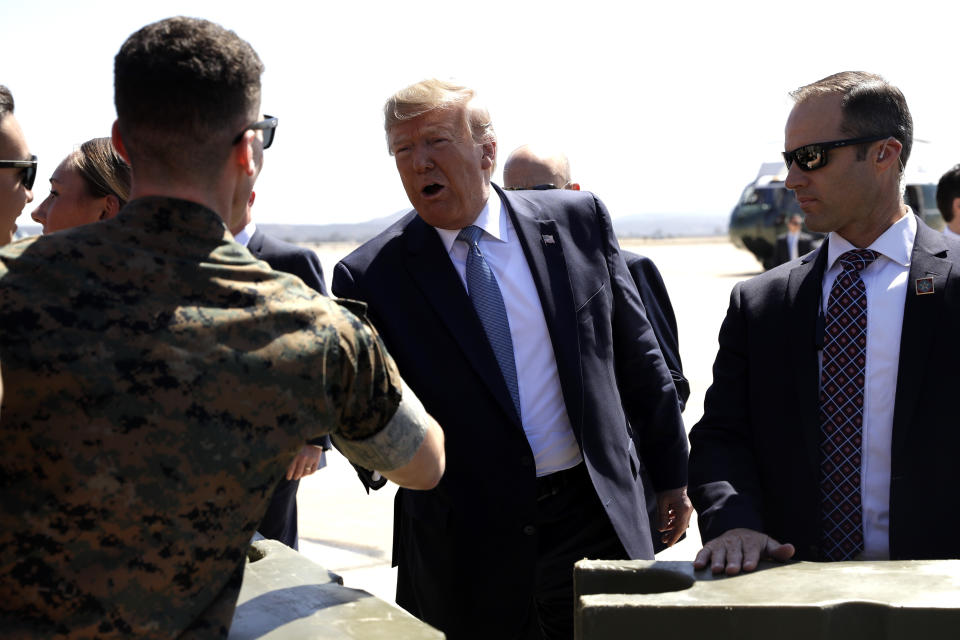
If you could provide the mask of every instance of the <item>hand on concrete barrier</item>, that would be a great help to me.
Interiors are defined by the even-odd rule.
[[[709,563],[714,574],[724,572],[728,575],[737,575],[742,570],[748,572],[755,570],[760,559],[771,559],[783,562],[794,556],[795,550],[793,544],[782,544],[762,532],[744,528],[735,528],[727,531],[720,536],[708,542],[697,555],[694,561],[694,569],[704,569]]]
[[[305,444],[289,466],[286,475],[286,479],[290,481],[294,480],[298,480],[313,473],[317,470],[323,449],[319,446]]]
[[[659,523],[658,531],[663,534],[661,540],[669,547],[676,543],[688,528],[690,518],[693,512],[693,506],[687,495],[686,486],[675,489],[659,492],[657,496]]]

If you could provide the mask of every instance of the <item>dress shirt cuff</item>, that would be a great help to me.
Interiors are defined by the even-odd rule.
[[[418,450],[425,437],[430,418],[417,397],[404,381],[402,385],[402,396],[396,412],[381,430],[372,436],[359,440],[351,440],[338,435],[332,436],[335,446],[351,461],[366,468],[381,471],[391,471],[407,464]]]

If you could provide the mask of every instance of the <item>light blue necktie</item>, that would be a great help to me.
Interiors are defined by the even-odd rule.
[[[502,295],[496,279],[479,248],[478,242],[483,233],[482,228],[472,225],[460,230],[457,239],[468,244],[468,253],[466,261],[466,276],[469,295],[495,355],[518,415],[521,415],[516,367],[509,323]]]

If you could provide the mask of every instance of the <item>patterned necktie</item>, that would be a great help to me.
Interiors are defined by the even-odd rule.
[[[466,243],[469,247],[466,262],[466,276],[469,295],[497,360],[518,415],[521,416],[520,409],[519,392],[513,346],[510,331],[509,323],[502,295],[496,279],[479,248],[478,242],[483,233],[482,228],[472,225],[460,230],[457,239]]]
[[[823,351],[820,389],[821,463],[821,494],[822,538],[824,555],[830,560],[849,560],[864,549],[861,498],[861,458],[867,330],[867,301],[865,289],[860,273],[879,256],[873,250],[857,249],[842,254],[838,259],[843,271],[837,276],[830,294],[825,317],[825,342]]]

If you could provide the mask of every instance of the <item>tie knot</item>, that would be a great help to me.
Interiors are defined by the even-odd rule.
[[[838,259],[842,266],[844,272],[852,272],[859,273],[877,259],[878,253],[875,251],[867,249],[855,249],[843,253]]]
[[[472,246],[477,244],[479,239],[483,233],[483,229],[475,225],[471,225],[461,229],[457,237],[458,240],[463,241]]]

